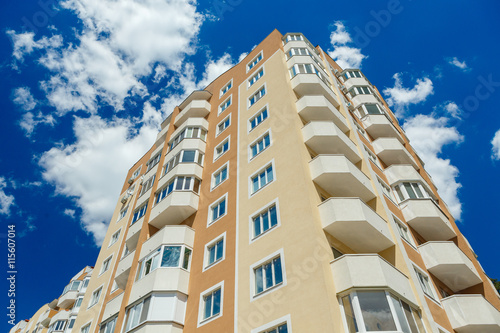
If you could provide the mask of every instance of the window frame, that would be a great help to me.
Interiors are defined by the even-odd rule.
[[[248,177],[248,184],[249,198],[258,193],[264,188],[265,188],[270,184],[276,181],[277,179],[275,164],[275,162],[273,158],[271,161],[264,164],[264,167],[259,168],[259,169]],[[258,189],[254,190],[253,187],[253,180],[256,176],[260,178],[261,173],[266,172],[269,167],[273,168],[272,169],[272,179],[259,187]],[[266,178],[268,178],[267,173],[266,174]]]
[[[147,200],[146,202],[134,210],[134,214],[130,225],[136,224],[135,223],[140,220],[144,217],[147,210],[148,202]],[[135,214],[138,213],[139,213],[138,217],[139,218],[135,219]],[[143,211],[142,215],[141,216],[140,212]]]
[[[225,131],[231,124],[231,113],[229,113],[222,121],[218,123],[216,129],[216,133],[215,137],[217,137]],[[226,126],[221,130],[220,131],[220,126],[225,124],[226,122],[227,121],[228,121],[228,125]]]
[[[273,143],[271,129],[268,129],[256,139],[249,144],[247,150],[248,148],[248,162],[252,161],[253,160],[263,152],[273,145]],[[255,146],[259,147],[258,146],[260,142],[263,142],[263,148],[260,150],[254,155],[253,154],[253,147]],[[269,140],[269,143],[266,147],[265,143],[266,143],[265,137],[267,136],[269,137],[268,142]]]
[[[247,126],[248,128],[248,133],[250,133],[251,132],[266,120],[269,119],[270,114],[269,109],[269,104],[267,104],[251,116],[248,120]],[[266,117],[264,118],[258,123],[253,127],[252,126],[252,122],[258,117],[262,115],[265,110],[266,112]]]
[[[224,280],[209,288],[200,293],[199,301],[198,318],[198,328],[223,316],[224,292]],[[220,289],[220,310],[218,314],[210,316],[211,317],[204,318],[205,309],[205,305],[204,300],[205,296],[211,294]]]
[[[111,255],[104,259],[101,265],[101,269],[99,275],[99,276],[103,274],[110,269],[111,265],[111,260],[112,262],[113,255]]]
[[[255,68],[258,63],[263,60],[264,55],[263,54],[263,50],[261,50],[251,61],[247,63],[246,68],[246,73],[250,72],[253,68]],[[260,58],[260,59],[257,58],[261,57]]]
[[[137,282],[153,272],[158,269],[181,269],[189,272],[191,266],[193,249],[185,244],[171,243],[162,244],[153,250],[147,255],[138,262],[138,266],[137,273],[135,281]],[[164,255],[164,247],[179,247],[179,258],[176,266],[160,266]],[[145,275],[143,269],[146,262],[153,258],[152,262],[153,264],[155,256],[158,256],[158,265],[153,268],[150,265],[150,269]],[[189,251],[189,255],[187,268],[184,267],[185,256],[187,251]]]
[[[247,79],[247,90],[260,80],[265,74],[264,65],[262,65],[257,69],[255,70],[254,74]],[[263,74],[260,74],[261,73]]]
[[[88,307],[86,308],[88,309],[92,308],[94,306],[99,303],[100,297],[103,291],[103,286],[105,285],[102,285],[94,289],[94,291],[92,292]],[[99,293],[97,297],[97,298],[94,303],[91,302],[95,299],[95,294],[96,292],[100,292]]]
[[[88,322],[88,323],[82,326],[80,330],[80,333],[90,333],[90,330],[92,322]]]
[[[120,210],[117,220],[117,222],[123,219],[127,214],[129,206],[129,204],[124,207],[124,208]]]
[[[226,240],[227,240],[226,236],[226,232],[224,232],[207,243],[205,244],[204,251],[204,259],[202,272],[203,272],[215,266],[226,259],[226,251],[227,245]],[[222,257],[218,259],[215,259],[214,262],[210,263],[209,261],[210,257],[210,253],[209,249],[213,246],[217,246],[218,242],[222,240],[223,242],[222,247]]]
[[[219,98],[226,94],[231,88],[232,90],[233,84],[233,79],[231,78],[220,90]],[[226,90],[225,90],[228,86],[229,88]]]
[[[267,87],[267,83],[266,82],[261,86],[253,93],[247,98],[247,109],[249,109],[254,105],[256,104],[265,97],[268,93]],[[253,102],[252,103],[253,98],[257,96],[257,95],[261,95]],[[263,91],[263,95],[262,93]]]
[[[285,249],[281,248],[274,252],[254,263],[249,267],[250,271],[250,303],[262,297],[287,285],[286,272],[285,258],[284,254],[284,250]],[[259,292],[257,292],[256,278],[255,270],[265,265],[270,262],[272,263],[275,258],[280,258],[281,273],[282,281],[274,284],[270,287]],[[274,274],[274,266],[273,269],[273,280],[275,279]]]
[[[121,234],[121,229],[123,228],[120,228],[112,234],[108,247],[108,248],[115,244],[119,239]]]
[[[249,215],[249,244],[254,242],[263,237],[274,230],[275,230],[281,226],[281,221],[279,205],[279,198],[275,198],[275,199],[271,201],[257,210],[253,213]],[[255,235],[254,230],[255,232],[254,225],[254,218],[269,210],[272,206],[276,206],[276,210],[277,224],[274,226],[270,226],[267,230],[263,231],[258,235]]]
[[[267,323],[256,328],[251,330],[250,333],[266,333],[270,330],[274,329],[284,324],[288,325],[287,326],[287,333],[292,333],[292,325],[291,316],[292,315],[288,314],[284,316]]]
[[[218,116],[220,115],[228,109],[232,104],[232,94],[230,94],[223,102],[219,104],[218,109]],[[230,104],[227,104],[228,103]]]
[[[102,333],[106,333],[106,326],[112,323],[113,328],[110,333],[114,333],[115,332],[117,317],[118,319],[118,314],[117,314],[103,322],[99,325],[99,328],[98,333],[101,333],[101,331],[104,325],[104,331],[102,331]]]
[[[208,208],[207,224],[207,228],[208,227],[219,221],[228,214],[228,194],[226,191],[226,193],[211,203]],[[222,201],[225,201],[225,210],[223,214],[219,215],[218,215],[216,219],[213,219],[213,209],[218,206]]]
[[[415,240],[408,226],[406,225],[396,217],[393,214],[393,219],[396,224],[396,227],[401,238],[402,239],[412,247],[416,250],[417,248]],[[406,238],[408,237],[409,239]]]
[[[153,300],[153,295],[151,294],[145,297],[144,297],[126,308],[125,312],[125,316],[122,329],[123,332],[128,332],[133,330],[138,327],[145,322],[147,322],[150,314],[150,310]],[[130,316],[130,311],[135,308],[142,304],[140,311],[139,320],[139,321],[135,326],[129,327],[128,323]],[[144,306],[145,301],[147,300],[149,299],[146,317],[144,321],[140,321],[142,316],[143,316]]]
[[[228,161],[225,163],[215,171],[212,173],[211,178],[211,184],[210,191],[212,192],[214,189],[218,187],[223,183],[229,178],[229,167],[230,161]],[[224,168],[226,168],[227,169],[226,174],[226,178],[218,183],[218,184],[215,183],[216,177],[217,175],[221,173]]]
[[[174,192],[192,192],[198,195],[200,190],[201,184],[201,180],[197,177],[193,175],[175,175],[168,180],[161,188],[157,189],[154,195],[154,202],[153,207],[157,206],[161,202],[164,200]],[[190,188],[186,189],[186,179],[190,179],[189,183],[189,187]],[[177,188],[181,179],[182,181],[181,189]],[[194,190],[197,186],[198,191]]]
[[[439,294],[434,283],[430,277],[428,273],[424,272],[423,269],[422,269],[415,264],[413,264],[413,267],[423,294],[436,303],[440,306],[439,298],[438,296]],[[427,292],[425,287],[422,282],[419,275],[421,275],[426,281],[429,286],[429,292]]]
[[[223,139],[220,143],[215,146],[214,151],[213,158],[213,162],[217,161],[218,159],[224,155],[229,151],[231,147],[230,142],[230,136],[232,135],[228,135],[227,137]],[[218,155],[217,150],[221,147],[222,147],[222,149],[227,142],[227,148],[224,152],[224,150],[219,154]]]
[[[142,185],[141,190],[138,197],[140,197],[146,193],[147,192],[152,188],[156,179],[156,173],[147,179],[148,180],[143,181]]]

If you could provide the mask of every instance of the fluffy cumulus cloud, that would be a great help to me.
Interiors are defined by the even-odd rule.
[[[340,21],[336,21],[334,24],[336,29],[330,34],[330,40],[333,50],[329,50],[328,53],[337,63],[340,67],[345,68],[361,68],[361,64],[363,60],[367,57],[361,53],[361,49],[350,46],[348,44],[352,43],[352,39],[349,33],[346,29],[344,24]]]
[[[455,102],[451,101],[447,101],[434,107],[434,111],[437,113],[442,114],[446,117],[450,117],[461,120],[462,111],[461,109]]]
[[[386,100],[389,105],[394,107],[396,115],[399,117],[403,117],[411,104],[417,104],[425,101],[428,97],[434,93],[432,81],[427,77],[417,79],[413,88],[409,88],[403,87],[401,76],[401,73],[396,73],[393,77],[395,81],[394,87],[384,89],[383,93],[387,96]]]
[[[453,58],[448,59],[448,63],[451,65],[456,67],[462,70],[463,71],[467,71],[471,69],[467,66],[467,65],[465,61],[459,61],[457,57],[453,57]]]
[[[0,213],[1,215],[10,216],[11,212],[11,208],[14,204],[15,200],[14,196],[5,192],[5,190],[8,184],[7,183],[4,177],[0,177]]]
[[[451,161],[440,156],[444,146],[452,144],[456,145],[461,143],[464,138],[458,131],[456,127],[448,126],[449,118],[430,115],[419,114],[406,120],[403,126],[412,145],[425,163],[426,169],[431,176],[438,189],[440,195],[448,206],[449,210],[456,219],[460,219],[462,210],[461,203],[458,197],[458,192],[461,186],[457,179],[459,175],[459,171],[457,167],[451,164]]]
[[[36,107],[37,103],[32,95],[29,87],[18,87],[20,88],[15,89],[13,93],[13,102],[25,111],[29,111],[34,109]]]
[[[500,160],[500,130],[498,130],[495,134],[491,142],[492,146],[492,154],[491,156],[493,160]]]

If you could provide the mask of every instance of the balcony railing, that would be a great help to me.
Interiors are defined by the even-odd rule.
[[[419,167],[415,160],[402,144],[395,138],[389,138],[381,137],[372,142],[373,146],[375,152],[380,159],[388,166],[395,164],[411,164],[414,168],[418,169]]]
[[[494,307],[481,295],[454,295],[442,300],[443,306],[450,321],[452,327],[456,332],[465,333],[500,333],[500,312]]]
[[[174,123],[175,126],[178,127],[188,119],[192,117],[198,117],[202,118],[206,117],[209,113],[211,109],[211,105],[208,101],[212,95],[210,92],[203,90],[199,91],[195,91],[189,96],[179,105],[180,111],[176,117]]]
[[[175,191],[175,190],[152,208],[150,217],[149,224],[159,229],[167,225],[175,225],[180,223],[195,213],[198,209],[199,199],[199,195],[192,191]]]
[[[401,135],[385,114],[370,114],[363,117],[362,121],[366,131],[375,139],[382,137],[392,137],[397,138],[400,142],[404,142],[404,141]]]

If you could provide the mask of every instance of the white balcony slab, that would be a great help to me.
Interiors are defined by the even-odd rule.
[[[167,225],[174,225],[179,224],[196,212],[198,210],[199,196],[195,192],[189,191],[174,191],[166,197],[152,208],[150,215],[149,224],[159,229]]]
[[[162,176],[161,177],[158,182],[157,188],[160,189],[165,185],[173,178],[177,176],[194,176],[202,181],[203,167],[197,163],[180,163],[167,173]]]
[[[296,102],[297,112],[306,122],[315,121],[333,121],[344,133],[348,131],[349,127],[346,118],[338,111],[339,104],[330,102],[325,96],[303,96]]]
[[[142,227],[144,221],[144,217],[143,217],[137,221],[129,227],[127,235],[126,242],[127,248],[131,251],[135,250],[137,246],[138,241]]]
[[[379,103],[379,100],[372,94],[360,94],[351,98],[354,108],[356,108],[360,106],[362,104],[374,104]]]
[[[366,131],[375,139],[382,137],[393,137],[398,139],[402,144],[404,141],[401,135],[396,129],[395,127],[387,117],[386,115],[382,114],[376,115],[378,114],[372,114],[366,116],[362,118],[362,121]]]
[[[426,241],[439,241],[448,240],[456,236],[456,235],[448,219],[432,199],[411,199],[403,202],[399,205],[407,223],[421,235]]]
[[[395,164],[411,164],[414,168],[418,169],[419,167],[415,160],[404,146],[395,138],[381,137],[372,142],[372,144],[375,152],[380,159],[388,166]]]
[[[472,262],[452,241],[430,241],[418,247],[427,270],[435,276],[442,282],[455,292],[471,287],[482,282],[482,280]]]
[[[50,322],[49,326],[60,320],[68,320],[70,315],[71,311],[65,309],[61,309],[55,314],[54,314],[50,321]]]
[[[353,163],[358,163],[361,159],[357,147],[332,121],[311,121],[302,128],[302,132],[305,144],[318,154],[340,154],[345,156]]]
[[[358,197],[366,202],[376,197],[371,183],[367,176],[362,172],[351,162],[344,155],[319,155],[309,162],[312,179],[315,183],[328,192],[331,196],[338,197]]]
[[[192,118],[204,118],[210,113],[211,109],[211,105],[208,101],[202,100],[193,100],[183,109],[180,112],[175,118],[174,125],[177,127],[181,126],[187,119]]]
[[[57,313],[57,311],[52,309],[49,309],[40,315],[38,321],[43,327],[48,328],[50,325],[51,320],[53,316]]]
[[[112,299],[106,304],[104,309],[102,321],[105,321],[110,318],[114,315],[118,313],[119,311],[123,300],[124,292],[122,292],[117,296]]]
[[[352,77],[354,78],[350,78],[344,81],[343,85],[347,88],[345,89],[348,90],[352,87],[355,86],[369,86],[372,84],[364,77],[358,78],[356,77]]]
[[[185,295],[188,295],[189,278],[189,272],[181,268],[158,268],[153,271],[139,280],[135,282],[132,288],[128,304],[131,304],[143,297],[152,292],[179,292]]]
[[[384,259],[376,254],[349,254],[336,259],[330,263],[333,275],[335,288],[337,293],[343,293],[353,289],[358,289],[389,290],[414,305],[417,304],[415,296],[412,291],[408,277],[401,272]]]
[[[454,295],[442,300],[442,303],[447,315],[454,330],[458,333],[500,333],[500,316],[499,311],[488,302],[482,295],[465,294],[463,295]]]
[[[74,290],[75,291],[68,291],[64,294],[59,297],[57,305],[60,308],[64,309],[68,309],[73,306],[74,303],[78,295],[78,291]]]
[[[185,225],[167,225],[157,232],[147,240],[143,244],[141,248],[140,257],[139,262],[152,252],[164,244],[182,244],[192,248],[194,243],[194,237],[195,233],[193,229]]]
[[[330,198],[319,205],[319,212],[324,230],[337,239],[342,242],[353,250],[360,253],[377,253],[386,249],[394,245],[387,223],[387,222],[369,207],[360,198]]]
[[[169,161],[182,150],[199,150],[204,153],[205,153],[206,147],[206,142],[200,139],[190,138],[186,139],[184,139],[176,146],[170,151],[169,151],[165,157],[164,162],[165,164]],[[147,179],[149,178],[144,178]]]
[[[292,88],[298,96],[300,98],[304,96],[315,95],[320,95],[325,97],[333,104],[339,104],[337,96],[334,93],[332,89],[315,74],[297,74],[292,78],[291,82]]]
[[[131,268],[134,260],[135,252],[136,251],[132,251],[126,256],[122,258],[118,264],[117,271],[116,269],[115,281],[120,289],[125,289],[130,273]]]

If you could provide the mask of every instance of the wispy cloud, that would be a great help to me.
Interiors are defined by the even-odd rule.
[[[453,118],[457,119],[461,119],[462,114],[462,110],[461,109],[455,102],[451,101],[447,101],[434,107],[434,112],[436,113],[443,114],[447,117],[451,116]]]
[[[470,70],[470,69],[466,63],[465,61],[459,61],[457,57],[451,57],[453,58],[448,58],[447,60],[449,64],[458,68],[465,72]]]
[[[494,160],[500,160],[500,128],[494,135],[494,136],[491,142],[492,147],[492,151],[491,158]]]
[[[402,82],[401,73],[397,73],[393,75],[395,82],[394,87],[390,88],[384,88],[383,93],[387,96],[386,101],[390,106],[394,106],[396,115],[399,117],[403,117],[411,104],[417,104],[425,101],[428,97],[434,93],[432,81],[427,77],[417,79],[413,88],[404,87]]]
[[[0,177],[0,213],[1,215],[10,216],[11,212],[11,209],[15,203],[15,199],[13,195],[11,194],[7,194],[5,191],[8,185],[5,179],[5,177]]]
[[[35,114],[31,112],[26,112],[22,117],[21,121],[19,122],[19,126],[24,130],[27,137],[31,137],[34,132],[36,127],[40,124],[45,124],[53,127],[56,122],[55,118],[51,115],[44,115],[40,112]]]
[[[350,46],[348,44],[352,43],[352,39],[350,35],[347,31],[344,24],[340,21],[336,21],[334,24],[335,26],[335,30],[331,32],[330,39],[331,46],[333,47],[333,50],[328,50],[328,53],[332,59],[334,59],[340,67],[344,68],[361,68],[361,64],[363,60],[368,57],[361,53],[361,49]]]
[[[32,94],[29,87],[20,87],[16,89],[15,89],[13,93],[13,102],[25,111],[30,111],[34,109],[36,107],[37,103]]]

